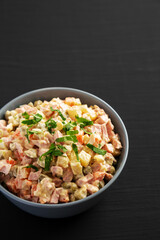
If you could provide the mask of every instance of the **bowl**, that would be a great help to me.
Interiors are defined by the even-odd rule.
[[[97,96],[81,90],[71,88],[59,87],[51,87],[49,88],[45,88],[32,91],[26,93],[17,97],[5,105],[0,111],[0,119],[4,119],[4,115],[7,110],[12,110],[21,105],[27,103],[32,102],[39,99],[42,100],[50,100],[54,97],[58,97],[63,99],[70,96],[80,98],[83,103],[90,105],[97,105],[105,110],[106,113],[108,113],[115,127],[115,131],[119,134],[123,147],[121,154],[116,167],[116,172],[112,179],[102,188],[97,192],[81,200],[73,202],[58,204],[42,204],[28,201],[20,198],[16,196],[10,192],[1,185],[0,186],[0,190],[3,195],[7,198],[15,205],[21,209],[27,212],[37,216],[48,218],[62,218],[72,216],[80,213],[88,209],[97,203],[102,197],[106,197],[108,186],[109,188],[118,177],[125,165],[127,158],[129,146],[128,135],[124,124],[121,118],[111,106]]]

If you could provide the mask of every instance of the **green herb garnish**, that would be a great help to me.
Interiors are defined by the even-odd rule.
[[[63,130],[66,132],[72,130],[76,125],[77,127],[77,123],[75,122],[70,122],[72,121],[68,122],[69,123],[65,124]]]
[[[72,146],[72,148],[76,155],[77,161],[79,161],[78,149],[76,144],[73,143]]]
[[[84,118],[77,116],[76,115],[76,119],[79,124],[80,122],[80,127],[83,128],[86,126],[93,125],[93,121],[88,120]]]
[[[31,164],[27,165],[29,166],[24,166],[24,168],[32,168],[36,171],[38,171],[38,168],[35,166]]]
[[[29,115],[27,112],[25,112],[21,115],[26,119],[29,119],[30,116]]]
[[[68,136],[69,135],[73,135],[78,134],[78,130],[71,130],[66,132]]]
[[[63,115],[59,109],[54,109],[51,107],[50,106],[51,111],[56,111],[60,114],[59,115],[62,119],[63,120],[65,121],[66,119]]]
[[[66,136],[59,138],[56,139],[56,142],[62,142],[69,141],[78,142],[77,137],[74,135],[70,136]]]
[[[66,152],[68,150],[62,145],[57,145],[58,148],[62,150],[64,151],[62,152]]]
[[[52,119],[51,118],[45,122],[45,125],[47,129],[48,127],[48,131],[52,134],[55,132],[51,130],[57,127],[57,123]]]
[[[83,128],[81,128],[85,133],[91,135],[92,133],[87,131]]]
[[[29,136],[30,135],[35,134],[33,133],[37,134],[41,132],[33,130],[30,131],[28,127],[27,132],[25,135],[29,143],[30,143]]]
[[[95,152],[101,155],[105,155],[107,151],[102,149],[98,148],[91,144],[87,144],[87,148],[88,147]]]
[[[63,152],[56,148],[58,147],[53,143],[50,145],[50,149],[39,157],[40,162],[42,159],[42,157],[45,157],[45,170],[48,171],[49,171],[51,160],[52,162],[53,156],[62,156],[63,154]]]
[[[32,126],[36,124],[42,120],[42,115],[38,113],[34,115],[34,118],[33,119],[29,119],[27,114],[25,111],[25,115],[24,113],[26,120],[23,120],[22,123],[28,125]]]

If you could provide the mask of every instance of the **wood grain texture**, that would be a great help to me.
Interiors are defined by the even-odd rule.
[[[67,236],[71,239],[97,240],[116,239],[126,240],[151,239],[160,239],[160,161],[159,157],[160,135],[160,21],[160,2],[155,0],[148,0],[120,1],[116,0],[68,1],[38,1],[6,0],[0,2],[0,80],[1,84],[0,93],[0,107],[15,97],[27,91],[39,88],[53,86],[64,86],[78,88],[93,93],[108,102],[121,116],[127,128],[130,142],[130,150],[128,160],[123,171],[115,183],[107,191],[104,198],[93,208],[82,214],[68,219],[52,220],[38,218],[21,211],[0,195],[0,203],[1,225],[10,237],[14,235],[17,239],[21,236],[34,236],[38,238],[51,237],[58,239],[63,239]],[[10,227],[8,232],[8,223]]]

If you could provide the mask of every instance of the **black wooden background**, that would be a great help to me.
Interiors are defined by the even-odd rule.
[[[124,240],[137,239],[160,239],[160,122],[160,0],[136,0],[132,1],[126,0],[90,0],[72,1],[68,0],[46,1],[0,0],[0,107],[15,97],[30,90],[53,86],[62,86],[78,88],[94,94],[108,102],[121,116],[127,128],[130,142],[130,151],[126,166],[116,182],[109,188],[104,197],[96,206],[84,213],[67,219],[52,220],[39,218],[28,214],[17,208],[0,194],[0,210],[1,232],[7,238],[23,238],[76,239],[93,240],[120,239]]]

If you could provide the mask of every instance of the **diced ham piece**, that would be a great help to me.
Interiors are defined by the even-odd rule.
[[[31,170],[30,168],[20,167],[18,167],[17,172],[17,178],[22,179],[28,178],[29,174]]]
[[[105,150],[110,153],[113,153],[115,149],[113,145],[110,143],[108,143],[104,145],[103,148]]]
[[[37,108],[36,107],[32,107],[26,104],[27,105],[22,105],[18,108],[17,108],[14,110],[18,112],[16,113],[22,113],[27,112],[29,114],[35,114],[37,112]]]
[[[63,188],[56,188],[53,192],[53,193],[51,197],[50,202],[51,203],[57,204],[59,200],[60,193],[62,189]]]
[[[81,187],[85,184],[89,182],[93,179],[93,174],[90,173],[88,174],[87,175],[80,178],[76,181],[77,185],[80,187]]]
[[[95,122],[99,124],[104,124],[105,123],[106,124],[107,123],[109,119],[107,114],[105,114],[100,116],[99,116],[97,120]]]
[[[64,170],[63,179],[64,182],[71,182],[73,178],[73,173],[71,167],[69,167]]]
[[[93,133],[97,133],[101,135],[102,131],[101,126],[100,124],[95,124],[91,126],[92,132]]]
[[[115,149],[121,149],[122,147],[120,140],[119,142],[118,134],[114,134],[116,135],[112,138],[112,143]]]
[[[27,138],[25,138],[23,142],[24,148],[27,149],[33,148],[34,144],[30,141],[29,143]]]
[[[8,190],[14,193],[18,193],[19,190],[16,188],[15,182],[15,178],[13,177],[8,179],[5,181],[6,187],[7,185]]]
[[[105,173],[106,172],[96,171],[98,172],[94,172],[93,175],[93,181],[98,180],[100,181],[104,179]]]
[[[56,176],[61,177],[63,174],[63,168],[59,166],[52,166],[50,169],[51,173],[52,171],[52,176],[55,177]]]
[[[37,189],[37,183],[33,183],[31,189],[31,196],[34,197],[34,191],[38,190]]]
[[[93,172],[99,171],[101,168],[101,164],[97,162],[94,162],[91,167]]]
[[[7,137],[3,137],[2,140],[5,144],[8,149],[9,147],[9,146],[13,139],[12,135],[11,135]]]
[[[106,125],[105,123],[101,125],[102,132],[102,136],[103,140],[106,140],[104,141],[109,142],[109,139]]]
[[[20,179],[16,177],[15,180],[15,185],[17,189],[30,190],[30,188],[32,184],[32,182],[26,179]]]
[[[31,157],[23,156],[22,159],[21,163],[22,165],[31,164],[33,160],[34,159],[29,158]]]
[[[5,160],[0,160],[0,172],[5,174],[6,176],[10,171],[12,164],[7,163],[7,161]]]
[[[114,137],[115,133],[113,131],[114,127],[112,123],[111,124],[111,120],[109,119],[106,126],[107,126],[107,130],[109,138],[112,139]]]
[[[94,110],[98,116],[101,116],[105,114],[104,110],[100,108],[96,105],[94,105]]]
[[[19,197],[23,199],[28,200],[29,200],[30,202],[31,198],[30,190],[22,190],[24,189],[20,190],[20,192],[18,194]]]
[[[48,148],[39,148],[38,151],[38,156],[40,156],[45,153],[50,149]]]
[[[105,173],[105,178],[108,182],[109,181],[113,178],[113,175],[109,173]]]
[[[28,177],[28,180],[30,180],[34,181],[35,179],[35,181],[39,179],[40,175],[42,170],[40,168],[40,170],[35,172],[31,171]]]
[[[23,148],[21,144],[17,142],[12,142],[14,143],[10,143],[10,148],[12,151],[17,150],[19,154],[23,154]]]
[[[52,180],[56,187],[60,187],[62,183],[62,179],[61,179],[57,177],[53,177]]]
[[[7,137],[9,134],[7,130],[6,123],[6,121],[4,120],[0,120],[0,128],[3,132],[3,137]]]

